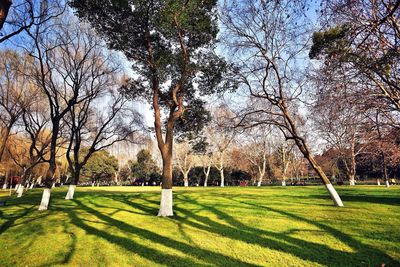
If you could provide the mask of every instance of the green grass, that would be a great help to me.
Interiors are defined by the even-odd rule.
[[[128,187],[78,188],[74,200],[63,200],[67,187],[53,190],[50,210],[42,212],[37,211],[42,191],[36,188],[20,199],[7,197],[7,192],[1,191],[0,198],[7,199],[7,206],[0,208],[0,266],[232,266],[380,266],[383,262],[388,266],[400,266],[400,187],[389,188],[360,186],[337,188],[345,204],[344,208],[334,208],[323,187],[312,187],[222,188],[174,188],[174,206],[175,216],[171,218],[156,217],[160,194],[158,188]]]

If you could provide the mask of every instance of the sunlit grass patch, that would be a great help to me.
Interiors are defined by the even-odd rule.
[[[297,187],[229,188],[174,188],[174,218],[161,218],[156,216],[159,203],[159,187],[78,187],[74,200],[63,200],[67,188],[57,188],[53,193],[49,211],[36,211],[42,194],[40,189],[29,191],[23,198],[8,197],[4,191],[0,192],[1,199],[7,199],[7,206],[0,208],[0,246],[3,250],[0,259],[0,266],[47,266],[51,265],[88,266],[378,266],[383,262],[390,266],[400,265],[400,253],[398,247],[400,240],[400,188],[369,187],[359,186],[353,188],[343,187],[337,188],[345,203],[345,208],[334,208],[323,187]]]

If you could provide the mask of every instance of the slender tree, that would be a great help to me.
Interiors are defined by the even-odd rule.
[[[272,124],[280,130],[286,139],[294,142],[321,179],[336,206],[343,206],[341,199],[326,175],[315,160],[301,127],[306,122],[302,118],[300,110],[305,82],[300,73],[300,67],[306,64],[303,59],[307,41],[308,27],[306,18],[303,13],[304,7],[304,1],[253,1],[247,0],[242,2],[232,1],[225,1],[221,13],[221,20],[225,30],[224,41],[232,53],[231,58],[239,67],[239,79],[243,87],[250,95],[249,106],[243,112],[239,125],[248,125]]]

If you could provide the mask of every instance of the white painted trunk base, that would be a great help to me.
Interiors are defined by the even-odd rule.
[[[22,197],[24,189],[24,186],[22,185],[20,185],[17,191],[17,196],[18,198]]]
[[[34,185],[34,183],[31,183],[30,188],[31,189],[33,189]]]
[[[377,179],[377,185],[380,186],[381,185],[380,180],[381,179]]]
[[[65,199],[68,200],[73,199],[74,193],[76,186],[77,185],[69,185],[67,193]]]
[[[350,186],[355,186],[355,180],[350,180]]]
[[[257,186],[258,187],[262,186],[261,185],[261,181],[258,181]]]
[[[160,207],[159,211],[158,216],[162,216],[164,217],[169,216],[173,216],[173,198],[172,189],[162,189],[161,192],[161,196]]]
[[[7,189],[7,183],[4,183],[2,188],[5,189]]]
[[[187,187],[189,186],[188,181],[184,181],[184,186]]]
[[[385,182],[385,186],[387,187],[391,187],[390,186],[389,180],[386,180]]]
[[[17,184],[15,187],[15,191],[17,192],[20,186],[20,184]]]
[[[207,178],[204,182],[204,187],[207,187],[207,181],[208,183],[207,179],[208,180]]]
[[[40,212],[42,210],[47,210],[48,208],[51,192],[51,189],[49,188],[45,188],[43,191],[42,198],[39,208]]]
[[[282,180],[282,186],[286,186],[286,181],[284,180]]]
[[[340,207],[344,206],[342,201],[340,197],[335,189],[332,184],[326,184],[325,186],[331,197],[335,205]]]

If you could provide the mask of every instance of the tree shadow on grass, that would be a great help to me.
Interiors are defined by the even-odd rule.
[[[180,207],[180,204],[175,204],[175,210],[178,214],[173,219],[184,222],[187,225],[198,229],[230,238],[251,244],[259,245],[267,248],[284,252],[295,256],[304,260],[310,261],[329,266],[379,266],[383,261],[390,266],[399,264],[399,262],[377,249],[364,244],[345,234],[333,228],[306,218],[290,213],[264,206],[252,205],[260,209],[266,209],[289,218],[291,220],[295,220],[307,223],[316,227],[336,238],[354,250],[356,252],[348,252],[334,249],[324,244],[319,244],[290,236],[290,233],[279,233],[255,228],[244,224],[214,206],[205,205],[200,203],[194,199],[186,196],[178,195],[174,198],[183,202],[197,205],[213,213],[226,223],[221,223],[204,216],[200,216],[192,211]],[[233,201],[248,205],[252,204],[230,198]],[[156,202],[144,199],[152,204],[156,204]],[[136,204],[137,209],[140,205]],[[181,214],[185,215],[182,218]]]
[[[16,213],[12,214],[12,216],[5,216],[2,214],[1,213],[1,217],[7,219],[0,227],[0,234],[1,234],[11,227],[14,226],[21,224],[23,223],[21,223],[15,224],[16,221],[24,217],[34,210],[34,209],[36,206],[37,205],[32,205],[32,206],[25,208],[24,208],[20,211]],[[26,221],[29,222],[29,221],[30,220]],[[35,219],[30,219],[33,220]]]
[[[98,229],[88,224],[85,219],[81,218],[73,211],[68,212],[72,223],[78,227],[86,231],[86,233],[100,237],[127,250],[131,251],[153,262],[170,266],[211,266],[215,265],[236,266],[259,266],[241,261],[216,252],[192,246],[182,242],[163,236],[151,231],[134,226],[110,217],[88,206],[78,200],[73,200],[86,212],[95,216],[100,220],[106,222],[111,226],[120,229],[121,231],[131,233],[141,238],[156,244],[162,245],[199,259],[199,262],[195,262],[188,257],[184,257],[177,255],[172,255],[150,247],[141,244],[129,238],[118,236],[106,231]],[[160,221],[164,218],[158,218]]]

